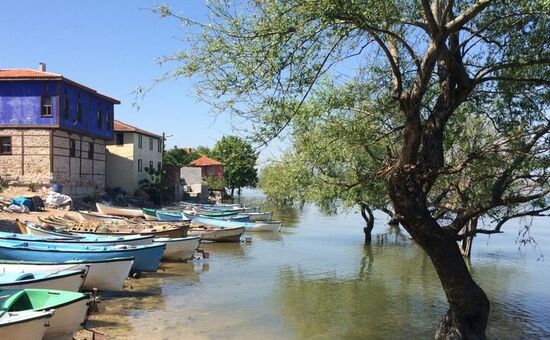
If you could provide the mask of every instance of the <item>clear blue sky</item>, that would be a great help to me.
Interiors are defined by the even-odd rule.
[[[93,88],[100,92],[120,100],[122,104],[115,107],[115,115],[117,119],[157,133],[164,132],[175,135],[167,140],[167,145],[190,146],[204,145],[211,146],[223,135],[232,133],[231,120],[226,114],[216,118],[210,115],[208,105],[195,99],[192,81],[187,79],[179,79],[160,84],[147,94],[141,103],[139,111],[131,105],[134,101],[133,91],[139,86],[149,86],[155,79],[169,69],[157,66],[155,59],[184,48],[183,43],[175,38],[185,35],[177,21],[160,17],[146,9],[165,2],[176,11],[194,18],[200,18],[206,15],[204,0],[169,1],[158,2],[142,0],[134,1],[95,0],[91,1],[74,1],[0,0],[2,46],[0,54],[0,68],[37,68],[39,62],[46,62],[48,71],[61,74],[68,78]]]

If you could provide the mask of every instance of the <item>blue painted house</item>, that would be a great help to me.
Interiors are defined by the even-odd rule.
[[[121,102],[55,73],[46,72],[45,65],[41,63],[39,70],[23,69],[0,69],[0,177],[12,185],[27,185],[31,183],[48,186],[55,182],[64,186],[64,192],[75,197],[79,197],[105,191],[105,142],[113,139],[114,105]]]

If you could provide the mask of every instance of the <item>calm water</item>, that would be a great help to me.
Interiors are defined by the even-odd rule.
[[[375,243],[367,248],[362,243],[362,220],[358,213],[328,217],[313,207],[306,206],[302,211],[290,209],[276,212],[276,217],[286,223],[281,235],[255,233],[245,235],[252,239],[250,243],[230,244],[211,244],[202,246],[212,255],[208,262],[164,264],[164,271],[129,281],[126,291],[104,297],[101,313],[93,316],[88,326],[113,338],[136,339],[232,339],[341,339],[390,338],[395,339],[432,338],[435,325],[446,310],[444,296],[430,261],[406,234],[384,224],[386,217],[380,216],[374,231]],[[519,223],[508,225],[504,235],[480,236],[475,240],[471,271],[492,300],[492,310],[488,334],[492,338],[550,338],[550,259],[540,259],[540,255],[550,254],[550,234],[547,219],[536,221],[531,231],[538,244],[538,251],[529,246],[518,249],[517,237]],[[260,197],[245,197],[257,203]]]

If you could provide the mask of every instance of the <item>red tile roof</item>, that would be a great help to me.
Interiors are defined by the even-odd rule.
[[[196,160],[190,163],[191,166],[199,167],[208,166],[218,165],[222,165],[224,164],[220,162],[207,157],[208,156],[203,155],[203,156]]]
[[[117,132],[134,132],[160,139],[162,139],[162,136],[153,133],[122,122],[117,120],[114,120],[114,131]]]
[[[102,94],[97,92],[96,90],[92,89],[58,74],[49,72],[44,72],[36,70],[28,69],[0,69],[0,81],[27,80],[62,80],[93,93],[116,104],[121,104],[118,100]]]
[[[47,72],[43,72],[35,70],[27,69],[0,69],[0,79],[56,79],[60,80],[64,78],[61,75],[53,73]]]

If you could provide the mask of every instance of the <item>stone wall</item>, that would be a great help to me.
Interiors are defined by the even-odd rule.
[[[39,186],[44,185],[49,185],[52,179],[50,147],[51,143],[51,131],[46,129],[0,129],[0,136],[5,137],[11,137],[12,151],[12,155],[0,155],[0,177],[10,185],[28,185],[32,183]]]
[[[53,136],[53,181],[64,186],[63,192],[73,197],[82,197],[102,193],[105,189],[105,141],[74,133],[69,133],[62,131],[54,131]],[[75,156],[70,156],[70,141],[75,140]],[[93,144],[93,155],[89,154],[90,143]]]

